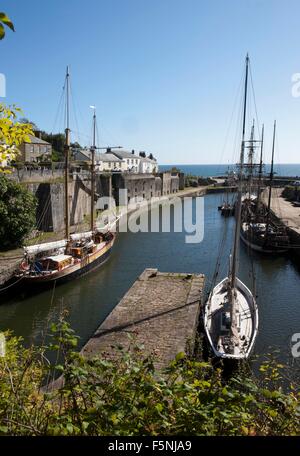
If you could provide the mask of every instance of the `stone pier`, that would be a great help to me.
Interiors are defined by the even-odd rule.
[[[101,325],[93,336],[82,349],[82,355],[89,357],[100,355],[104,353],[108,356],[115,356],[114,346],[121,345],[125,348],[130,344],[128,333],[134,333],[138,344],[143,344],[145,353],[155,354],[156,368],[163,368],[174,358],[177,353],[193,349],[198,324],[204,284],[204,275],[187,274],[183,273],[163,273],[155,269],[146,269],[140,276],[115,308]]]
[[[282,196],[283,188],[272,188],[271,210],[274,216],[279,220],[287,227],[287,231],[289,236],[291,247],[291,252],[299,261],[300,257],[300,207],[293,206],[293,203],[287,200]],[[268,201],[268,188],[262,193],[262,200],[267,207]]]

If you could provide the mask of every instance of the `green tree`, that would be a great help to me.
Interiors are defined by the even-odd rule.
[[[42,139],[52,144],[52,160],[58,162],[60,162],[64,160],[64,155],[65,135],[62,133],[50,134],[44,131],[41,131],[41,135]]]
[[[9,27],[12,31],[16,31],[14,29],[14,25],[6,14],[2,12],[0,12],[0,40],[4,38],[5,36],[5,26]]]
[[[15,105],[7,106],[3,103],[0,103],[0,172],[5,170],[4,169],[8,161],[15,160],[18,154],[18,146],[25,141],[30,142],[29,134],[33,134],[32,125],[30,124],[24,124],[17,120],[19,114],[23,111]]]
[[[36,131],[34,130],[39,130],[38,126],[35,123],[24,117],[23,117],[19,119],[20,123],[25,124],[29,124],[31,125],[33,130]]]
[[[0,174],[0,241],[1,249],[7,249],[16,247],[21,245],[24,238],[28,235],[35,225],[35,216],[37,204],[35,196],[19,184],[15,183],[3,174]]]

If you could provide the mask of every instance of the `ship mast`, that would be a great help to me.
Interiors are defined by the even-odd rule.
[[[230,280],[231,300],[231,304],[235,303],[234,302],[234,292],[236,284],[236,278],[238,266],[239,241],[240,237],[241,219],[241,211],[242,189],[243,171],[245,148],[245,135],[246,123],[247,101],[248,83],[249,61],[249,57],[247,53],[246,60],[246,66],[245,79],[244,92],[243,115],[242,137],[241,142],[240,162],[239,167],[239,179],[237,201],[236,220],[234,238],[234,243],[232,259],[231,273]],[[231,307],[232,317],[234,314],[233,304]]]
[[[262,179],[263,161],[263,154],[264,136],[264,124],[262,125],[261,142],[260,159],[258,175],[258,181],[257,194],[257,198],[256,213],[258,213],[260,200],[261,187]]]
[[[270,223],[271,200],[272,194],[272,187],[274,174],[273,170],[274,158],[275,142],[276,130],[276,119],[274,122],[273,137],[272,152],[272,156],[270,174],[269,190],[268,201],[267,215],[266,224],[266,239],[268,235],[268,231]]]
[[[255,122],[253,119],[253,123],[251,129],[250,141],[248,157],[248,175],[249,183],[248,187],[249,195],[250,202],[251,202],[251,198],[253,182],[253,171],[254,165],[253,161],[254,155],[254,134],[255,126]]]
[[[69,126],[70,114],[69,100],[70,84],[70,80],[69,67],[67,66],[65,83],[66,93],[66,118],[65,141],[65,174],[64,178],[65,188],[65,231],[66,239],[69,240],[70,232],[70,224],[69,201],[69,167],[70,145],[70,130]]]
[[[94,110],[93,119],[93,143],[91,149],[91,224],[90,228],[92,232],[95,230],[94,210],[95,190],[95,161],[96,139],[96,108],[93,106],[90,107]]]

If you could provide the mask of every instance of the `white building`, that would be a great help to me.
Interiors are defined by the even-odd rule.
[[[95,158],[95,160],[96,170],[105,172],[118,171],[122,172],[127,171],[127,163],[112,153],[96,153]]]
[[[140,161],[139,172],[142,173],[151,173],[149,174],[157,173],[158,171],[158,167],[157,162],[155,159],[145,158],[141,157]]]
[[[102,172],[124,172],[148,174],[153,174],[158,172],[158,165],[156,160],[145,157],[145,158],[126,151],[117,151],[109,149],[106,153],[95,152],[95,170]],[[82,161],[91,162],[91,152],[87,149],[79,149],[73,151],[73,156],[76,161]]]
[[[140,165],[141,157],[138,156],[133,153],[132,153],[125,151],[117,151],[111,150],[111,154],[113,154],[117,157],[125,162],[127,167],[127,171],[138,173],[140,169]]]

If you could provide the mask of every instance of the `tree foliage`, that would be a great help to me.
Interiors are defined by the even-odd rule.
[[[18,146],[25,141],[30,142],[29,134],[33,134],[32,125],[23,123],[17,120],[19,114],[23,111],[15,105],[11,106],[7,106],[3,103],[0,103],[0,172],[5,170],[2,165],[17,158],[18,152]]]
[[[35,224],[36,198],[27,189],[7,178],[4,174],[0,175],[0,240],[1,250],[20,246],[25,237],[30,233]]]
[[[76,350],[77,338],[65,320],[52,325],[52,343],[47,347],[33,347],[25,349],[18,338],[8,336],[6,357],[0,359],[0,434],[19,435],[116,435],[120,436],[135,435],[294,435],[300,433],[299,410],[299,393],[294,385],[290,384],[284,391],[282,375],[284,367],[271,359],[262,363],[260,381],[242,369],[225,383],[219,368],[214,368],[210,362],[202,362],[188,357],[180,352],[165,371],[157,371],[154,366],[155,357],[144,355],[143,347],[136,345],[133,337],[127,350],[117,347],[113,358],[102,356],[86,360]],[[46,389],[45,382],[50,382],[56,372],[63,376],[65,382],[59,381],[55,389]],[[55,359],[62,358],[61,362],[51,367],[45,356],[48,350],[56,352]]]
[[[41,131],[41,136],[43,140],[48,142],[53,145],[52,146],[52,160],[55,161],[60,162],[64,160],[64,155],[65,135],[62,133],[50,134],[44,131]]]
[[[2,40],[5,36],[5,26],[9,27],[12,31],[16,31],[14,29],[14,25],[6,14],[2,12],[0,12],[0,40]]]

